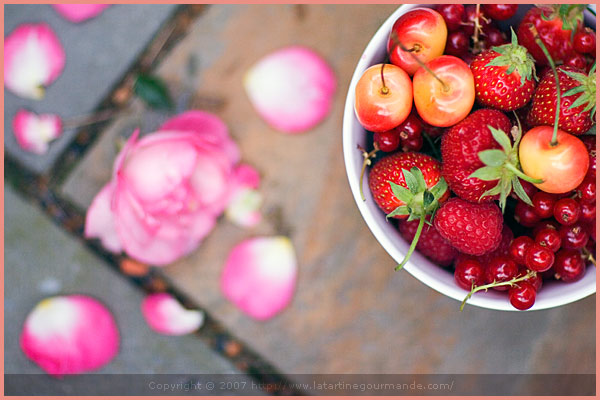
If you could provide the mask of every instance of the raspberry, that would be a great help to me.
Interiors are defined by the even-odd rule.
[[[425,225],[422,231],[421,235],[417,244],[416,249],[435,263],[441,266],[447,266],[453,263],[458,254],[457,250],[441,236],[434,226],[430,225]],[[414,219],[413,221],[403,221],[399,222],[398,229],[403,238],[410,243],[413,239],[418,227],[419,221]]]

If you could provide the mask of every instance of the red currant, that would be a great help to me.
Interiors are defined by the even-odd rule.
[[[418,136],[418,137],[410,139],[400,139],[401,146],[403,151],[405,152],[410,151],[418,151],[422,148],[423,144],[423,138],[422,136]]]
[[[447,28],[450,32],[460,29],[461,23],[465,17],[465,10],[463,4],[441,4],[436,6],[436,10],[440,13],[444,20],[446,24]]]
[[[530,237],[526,236],[519,236],[512,241],[509,247],[509,252],[512,259],[516,262],[521,265],[525,265],[525,254],[527,250],[534,242]]]
[[[506,20],[514,16],[518,8],[518,4],[483,4],[482,6],[484,11],[487,16],[496,20]]]
[[[391,130],[382,132],[376,132],[374,135],[374,140],[377,145],[379,149],[385,152],[392,152],[398,149],[400,142],[400,137],[395,128]]]
[[[534,238],[542,229],[549,228],[557,230],[563,225],[561,225],[553,219],[552,220],[548,219],[549,220],[544,220],[539,222],[533,229],[532,234]]]
[[[592,53],[595,49],[596,46],[595,41],[595,32],[589,28],[585,28],[575,34],[573,38],[573,45],[576,52],[583,53]]]
[[[527,250],[525,254],[525,265],[531,270],[538,272],[542,272],[547,270],[553,265],[555,256],[553,252],[549,249],[537,243],[533,243]]]
[[[517,276],[518,272],[518,266],[511,258],[500,256],[493,259],[490,263],[485,272],[485,282],[487,283],[508,281]],[[492,288],[499,291],[504,291],[508,290],[508,286],[504,285]]]
[[[567,282],[572,282],[580,279],[584,274],[586,267],[584,260],[579,251],[568,249],[561,249],[556,255],[556,259],[554,267],[555,273],[555,278]]]
[[[594,203],[596,200],[596,185],[595,178],[586,177],[582,183],[576,188],[577,197],[579,198],[581,203]]]
[[[400,139],[413,139],[422,136],[423,124],[420,119],[414,112],[411,112],[404,122],[394,129],[399,133]]]
[[[457,31],[449,33],[447,40],[445,49],[444,54],[460,57],[468,52],[469,48],[469,38],[465,32],[461,31]]]
[[[546,228],[541,230],[536,234],[535,239],[536,243],[547,248],[553,252],[555,252],[559,250],[561,246],[561,236],[557,230],[552,228]]]
[[[462,288],[469,291],[472,289],[472,285],[477,286],[484,284],[484,268],[478,260],[470,257],[464,257],[456,263],[454,275],[456,283]]]
[[[594,221],[596,213],[596,207],[595,203],[587,204],[589,203],[584,203],[580,204],[580,214],[579,221],[586,222],[590,222]]]
[[[549,218],[553,216],[554,208],[556,201],[556,196],[542,191],[533,194],[532,201],[535,213],[541,218]]]
[[[525,281],[521,281],[516,284],[509,289],[509,299],[512,306],[519,310],[526,310],[532,307],[535,302],[536,296],[536,289],[532,284]]]
[[[569,57],[565,59],[564,64],[575,68],[582,71],[586,69],[587,65],[587,61],[585,57],[581,54],[577,53],[572,53]]]
[[[523,281],[527,282],[533,285],[536,291],[539,291],[542,286],[543,281],[542,276],[540,273],[536,273],[533,277],[528,278]],[[525,275],[530,271],[525,268],[526,269],[521,269],[518,274],[518,278]]]
[[[589,157],[589,166],[586,177],[592,177],[595,181],[596,173],[596,135],[584,135],[579,137],[586,147],[588,151]]]
[[[494,46],[498,46],[509,43],[506,35],[497,28],[493,26],[489,26],[488,28],[484,30],[483,34],[483,38],[484,48],[490,48]]]
[[[557,221],[563,225],[569,225],[574,224],[578,220],[580,212],[580,208],[578,202],[571,198],[562,198],[555,203],[554,210],[554,215]]]
[[[523,226],[528,227],[533,227],[536,223],[540,221],[541,219],[534,210],[534,207],[530,206],[520,200],[516,205],[515,210],[514,217],[517,222]]]
[[[564,226],[560,228],[559,233],[561,237],[562,243],[562,247],[566,249],[580,249],[584,247],[587,243],[589,239],[589,235],[587,230],[585,226],[581,223],[577,223],[569,226]]]

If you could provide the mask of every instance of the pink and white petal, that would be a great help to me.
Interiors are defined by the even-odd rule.
[[[115,216],[112,209],[113,184],[109,181],[95,197],[87,211],[84,232],[85,238],[98,238],[106,249],[114,253],[119,253],[122,249],[121,241],[117,233],[115,223]]]
[[[69,21],[75,23],[79,23],[93,18],[97,16],[103,12],[106,8],[110,6],[109,4],[53,4],[52,7],[63,17]]]
[[[258,188],[260,184],[260,176],[257,170],[253,167],[249,165],[245,164],[241,164],[237,166],[234,172],[235,179],[238,185],[241,186],[254,189]]]
[[[204,314],[202,311],[185,309],[173,296],[167,293],[155,293],[145,297],[141,305],[142,313],[150,328],[159,333],[166,335],[185,335],[193,332],[199,329],[202,325],[204,321]]]
[[[226,218],[237,225],[244,227],[252,227],[257,225],[262,220],[262,215],[259,211],[263,201],[263,197],[257,190],[248,188],[243,188],[235,192],[225,211]]]
[[[195,110],[191,110],[180,114],[164,122],[158,131],[171,131],[176,132],[181,131],[188,132],[192,132],[199,135],[213,135],[220,139],[225,139],[229,138],[228,129],[225,123],[217,116],[207,112]]]
[[[65,63],[65,54],[64,49],[53,30],[45,23],[38,24],[22,24],[4,39],[4,80],[6,88],[18,95],[26,98],[41,99],[44,95],[44,87],[50,85],[62,73]]]
[[[68,374],[76,374],[96,370],[110,362],[117,354],[119,347],[119,332],[113,316],[105,306],[95,299],[82,295],[70,295],[53,297],[42,300],[30,313],[26,318],[20,338],[20,344],[25,355],[41,367],[48,374],[59,377]]]
[[[18,110],[13,119],[13,131],[18,144],[25,150],[37,154],[43,154],[47,152],[49,142],[59,137],[62,133],[62,120],[58,115],[52,114],[44,114],[38,115],[24,109]]]
[[[250,100],[254,107],[266,122],[276,129],[286,133],[297,133],[305,131],[315,126],[326,117],[332,107],[336,86],[336,78],[332,69],[319,55],[309,48],[298,46],[292,46],[277,51],[268,55],[257,62],[247,73],[244,79],[244,85]]]
[[[296,286],[297,266],[295,251],[289,238],[281,236],[274,237],[258,237],[241,242],[230,252],[221,277],[221,288],[226,298],[251,317],[261,321],[271,318],[284,309],[291,300]]]

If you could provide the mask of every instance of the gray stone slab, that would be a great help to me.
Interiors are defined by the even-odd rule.
[[[80,293],[92,296],[100,300],[113,312],[121,334],[120,351],[113,361],[96,373],[103,374],[180,374],[173,376],[160,378],[167,382],[181,379],[181,374],[229,374],[240,373],[229,362],[214,352],[197,337],[193,335],[174,337],[159,335],[150,329],[141,315],[140,309],[143,293],[82,246],[81,242],[56,227],[35,207],[22,200],[9,186],[5,186],[5,244],[4,272],[5,286],[5,345],[5,374],[41,374],[41,369],[27,358],[20,349],[18,340],[23,323],[30,310],[43,298],[58,294]],[[30,394],[42,394],[44,389],[54,391],[58,387],[68,394],[70,378],[59,380],[49,378],[39,381],[42,392],[33,392],[28,388]]]
[[[56,13],[50,5],[4,5],[4,35],[10,34],[20,23],[31,23],[46,22],[53,28],[65,48],[66,64],[63,73],[48,89],[44,98],[40,101],[23,99],[5,89],[4,128],[5,149],[8,153],[36,173],[46,172],[74,137],[73,130],[64,133],[62,137],[52,143],[47,154],[41,156],[23,151],[16,142],[12,128],[12,119],[17,110],[22,107],[37,112],[56,113],[65,118],[84,115],[92,111],[109,94],[111,89],[123,76],[162,24],[166,21],[175,9],[177,5],[113,5],[96,18],[80,24],[74,24],[65,20]]]

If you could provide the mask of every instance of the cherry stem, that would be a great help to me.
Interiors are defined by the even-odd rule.
[[[385,83],[384,75],[384,71],[385,63],[382,63],[380,72],[382,83],[381,94],[386,95],[389,93],[389,89],[387,87]]]
[[[408,52],[415,61],[431,75],[440,82],[445,93],[450,90],[448,85],[428,67],[427,67],[425,63],[418,58],[413,52],[415,48],[411,49],[406,48],[399,40],[396,33],[392,31],[390,37],[394,43],[394,45],[400,47],[403,51]]]
[[[425,222],[426,215],[424,212],[421,216],[417,230],[409,248],[409,249],[405,256],[403,260],[395,269],[395,271],[402,269],[407,262],[414,251],[418,242]]]
[[[557,138],[558,124],[560,113],[561,98],[560,89],[559,79],[555,64],[553,60],[546,47],[542,41],[537,30],[533,24],[529,24],[529,28],[534,36],[535,41],[544,53],[549,63],[554,75],[556,85],[557,97],[556,109],[552,140],[551,139],[550,146],[553,147],[558,144]]]
[[[489,284],[473,287],[469,293],[462,302],[460,307],[460,311],[464,311],[463,310],[466,303],[472,296],[475,293],[482,290],[486,290],[494,287],[505,286],[507,285],[512,286],[518,282],[526,280],[532,278],[536,276],[536,272],[530,270],[527,274],[519,277],[516,277],[508,281],[500,282],[495,281]]]
[[[531,183],[536,184],[540,184],[544,182],[544,180],[543,179],[533,178],[525,174],[517,168],[512,164],[508,162],[504,164],[505,169],[506,168],[512,172],[520,178]]]
[[[374,148],[371,152],[367,152],[366,150],[359,146],[356,147],[362,152],[363,159],[364,158],[361,170],[360,179],[360,184],[359,189],[362,201],[367,201],[364,195],[363,186],[363,182],[364,174],[368,165],[371,165],[371,160],[379,150],[378,146],[376,142],[373,143]]]
[[[107,109],[98,112],[81,116],[74,117],[67,119],[63,120],[63,129],[73,129],[103,121],[110,119],[112,117],[119,112],[119,110],[113,109]]]

